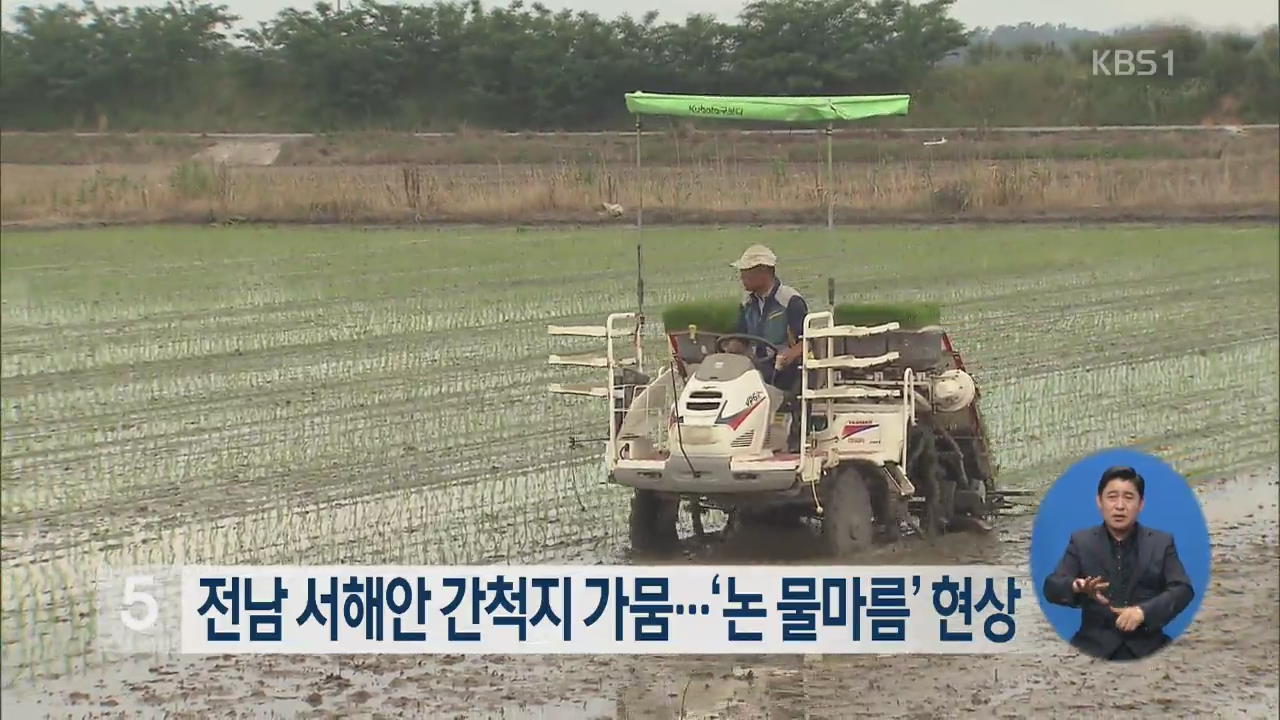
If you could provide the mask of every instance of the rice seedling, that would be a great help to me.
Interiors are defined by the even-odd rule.
[[[716,300],[712,301],[689,301],[672,304],[664,309],[661,316],[664,327],[674,330],[683,330],[687,328],[696,328],[703,331],[721,334],[735,332],[739,313],[739,302],[732,300]]]
[[[904,329],[916,329],[941,323],[941,309],[937,304],[918,302],[892,304],[880,303],[837,304],[833,311],[835,321],[840,324],[852,324],[869,326],[892,322],[897,322]]]

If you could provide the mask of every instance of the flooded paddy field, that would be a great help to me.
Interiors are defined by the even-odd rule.
[[[1051,227],[804,230],[691,228],[643,231],[646,303],[653,320],[650,359],[662,349],[656,312],[667,302],[737,294],[731,261],[750,243],[765,242],[780,255],[782,278],[821,306],[830,275],[841,301],[933,300],[978,381],[1003,485],[1041,490],[1079,456],[1120,444],[1154,452],[1193,480],[1214,534],[1214,583],[1190,631],[1137,677],[1116,682],[1105,667],[1074,656],[1042,623],[1049,651],[1033,659],[971,657],[675,658],[250,657],[192,658],[107,666],[94,648],[93,581],[100,567],[148,564],[409,564],[519,562],[626,563],[626,491],[603,484],[598,447],[569,441],[602,435],[604,403],[548,396],[545,385],[579,376],[545,364],[547,354],[565,348],[544,334],[546,324],[598,324],[608,312],[635,309],[635,230],[146,228],[6,233],[1,244],[3,452],[0,497],[5,708],[58,716],[205,716],[243,702],[246,714],[471,717],[847,717],[851,715],[1030,714],[1059,706],[1104,713],[1156,702],[1168,715],[1274,716],[1280,620],[1277,615],[1276,479],[1280,255],[1273,226]],[[867,562],[1025,563],[1030,516],[1013,516],[991,537],[887,547]],[[802,531],[732,543],[689,543],[683,562],[787,562],[804,559],[810,539]]]

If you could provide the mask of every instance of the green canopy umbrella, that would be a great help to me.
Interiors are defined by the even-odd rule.
[[[888,115],[904,115],[908,112],[909,95],[829,96],[717,96],[632,92],[625,95],[627,109],[636,115],[636,159],[638,171],[641,165],[640,144],[640,115],[663,115],[681,117],[803,124],[826,123],[827,149],[827,183],[828,229],[834,226],[832,143],[833,122]],[[642,200],[637,210],[637,222],[642,226]]]

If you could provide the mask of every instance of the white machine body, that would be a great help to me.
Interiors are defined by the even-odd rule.
[[[790,413],[780,412],[783,397],[781,391],[765,384],[747,357],[725,353],[707,356],[685,385],[669,423],[667,437],[673,451],[700,457],[713,456],[743,458],[770,457],[784,448],[791,421]]]

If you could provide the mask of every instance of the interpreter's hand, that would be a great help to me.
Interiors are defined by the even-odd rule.
[[[1144,622],[1145,616],[1141,607],[1136,605],[1122,608],[1111,608],[1117,616],[1116,621],[1116,627],[1123,632],[1129,632],[1135,630]]]
[[[1087,578],[1077,578],[1073,581],[1072,588],[1073,593],[1089,595],[1097,602],[1105,605],[1109,604],[1109,600],[1101,592],[1109,587],[1109,583],[1103,577],[1089,577]]]

